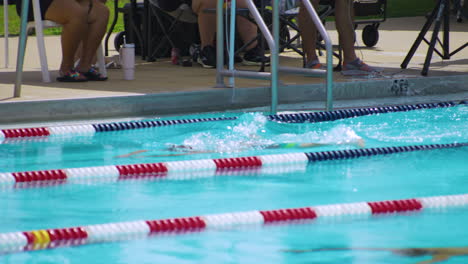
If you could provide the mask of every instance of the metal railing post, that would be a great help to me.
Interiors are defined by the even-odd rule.
[[[230,16],[229,47],[229,56],[228,60],[229,64],[228,69],[232,71],[236,68],[234,68],[235,47],[235,43],[236,19],[236,11],[237,7],[236,2],[235,0],[230,2]],[[229,81],[229,87],[235,88],[235,78],[230,76]]]
[[[223,11],[224,13],[223,6],[224,0],[218,0],[216,8],[216,21],[217,25],[216,26],[217,30],[216,35],[216,72],[216,86],[214,87],[222,88],[226,87],[224,81],[222,73],[224,69],[224,34]]]
[[[326,98],[327,98],[325,107],[327,111],[333,111],[333,69],[332,65],[333,61],[332,52],[332,43],[329,36],[324,27],[318,15],[309,0],[302,0],[303,3],[322,37],[325,42],[327,57],[326,61],[327,65],[326,84]]]
[[[14,91],[14,97],[20,97],[21,95],[22,76],[23,72],[24,57],[26,48],[27,29],[27,25],[28,21],[27,22],[29,7],[29,0],[21,0],[22,2],[21,22],[20,27],[20,34],[18,46],[17,58],[16,73],[16,77]]]
[[[270,110],[271,114],[276,114],[277,110],[278,99],[279,77],[278,78],[279,69],[278,65],[279,65],[279,10],[279,0],[274,0],[272,6],[273,36],[274,42],[273,49],[270,49],[270,57],[271,63],[270,61],[271,81],[271,108]]]

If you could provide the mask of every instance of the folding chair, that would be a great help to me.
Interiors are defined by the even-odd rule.
[[[33,29],[35,30],[38,48],[41,67],[42,78],[43,82],[49,82],[51,81],[49,72],[44,40],[43,29],[48,28],[61,27],[61,25],[49,20],[41,20],[41,14],[39,0],[32,0],[33,7],[34,21],[28,22],[27,29],[27,36]],[[100,45],[97,51],[97,55],[98,63],[99,70],[102,76],[107,77],[107,73],[106,69],[105,62],[102,45]]]
[[[150,7],[149,26],[148,33],[152,36],[148,36],[148,61],[155,61],[156,58],[168,56],[173,48],[177,48],[183,53],[187,53],[190,45],[194,40],[198,39],[198,20],[197,15],[193,13],[192,9],[188,4],[181,2],[175,10],[168,11],[161,8],[157,0],[150,0]],[[177,29],[181,29],[183,28],[185,32],[177,32]],[[192,31],[192,35],[186,33]],[[157,26],[154,29],[150,26]],[[153,17],[155,20],[153,24]],[[156,46],[152,44],[157,43]]]
[[[304,67],[306,64],[306,59],[305,54],[300,46],[301,41],[300,36],[300,30],[296,20],[299,13],[299,6],[298,8],[299,1],[295,0],[280,0],[280,30],[279,51],[282,52],[287,49],[291,49],[302,57]],[[333,14],[334,8],[334,1],[322,0],[319,5],[318,14],[324,24],[327,17]],[[264,18],[267,23],[267,25],[271,27],[272,23],[271,18],[273,14],[268,2],[266,7],[260,6],[259,8],[264,8]],[[318,35],[316,44],[320,57],[322,54],[322,50],[325,49],[325,45],[322,40],[322,38]],[[339,48],[338,52],[334,52],[333,56],[340,60],[334,70],[341,70],[341,65],[342,59],[341,48]],[[265,5],[265,1],[261,0],[261,4]]]
[[[300,43],[300,33],[298,25],[296,21],[297,16],[299,12],[299,8],[297,7],[296,0],[281,0],[279,5],[280,7],[280,30],[279,51],[282,52],[286,49],[291,49],[300,55],[304,57],[304,53],[298,47]],[[272,24],[272,11],[270,7],[271,3],[267,3],[265,6],[265,1],[261,1],[263,2],[257,3],[261,13],[263,12],[264,19],[269,27],[271,28]],[[291,30],[294,31],[294,35],[291,35]]]

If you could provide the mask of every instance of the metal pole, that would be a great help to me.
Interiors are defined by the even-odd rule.
[[[225,69],[220,72],[220,74],[226,77],[242,77],[251,79],[270,80],[271,80],[271,73],[269,72],[246,71],[234,70],[227,70]]]
[[[217,30],[216,37],[216,52],[217,56],[216,63],[216,83],[215,87],[221,88],[225,88],[224,79],[220,72],[224,69],[224,38],[223,33],[224,35],[223,26],[223,0],[218,0],[216,8],[216,26]]]
[[[332,58],[333,60],[332,53],[332,42],[321,21],[315,10],[309,0],[302,0],[302,1],[318,30],[325,42],[326,49],[327,53],[327,69],[326,88],[327,86],[326,92],[327,96],[326,105],[326,111],[333,111],[333,77]]]
[[[432,35],[427,52],[427,54],[424,62],[423,69],[421,74],[424,76],[427,76],[430,64],[435,47],[436,44],[438,40],[438,36],[442,22],[443,22],[442,18],[445,7],[446,2],[443,0],[442,1],[436,17]]]
[[[270,50],[271,55],[270,59],[271,59],[270,65],[271,77],[271,111],[270,109],[271,114],[276,114],[277,110],[278,98],[278,93],[279,81],[278,76],[279,54],[279,0],[273,0],[272,10],[273,32],[273,38],[274,42],[273,49]]]
[[[4,64],[5,68],[8,68],[9,58],[9,43],[8,36],[9,38],[8,20],[9,20],[8,15],[8,0],[4,0],[4,21],[5,19],[4,28],[4,48],[5,52],[4,57]]]
[[[450,40],[449,36],[450,30],[450,2],[445,0],[445,4],[443,12],[443,16],[444,20],[443,23],[444,27],[443,36],[443,46],[442,44],[443,50],[443,59],[450,59],[450,46],[449,44]]]
[[[229,42],[230,40],[229,47],[229,70],[234,70],[234,65],[235,45],[235,39],[236,19],[236,0],[231,0],[231,4],[230,6],[231,10],[230,15],[230,23]],[[229,86],[233,88],[234,88],[235,84],[235,81],[234,77],[230,77],[229,80]]]
[[[25,51],[26,47],[27,30],[27,26],[28,20],[27,22],[29,7],[29,0],[21,0],[22,2],[21,22],[20,27],[20,35],[19,39],[17,57],[16,74],[16,78],[14,92],[14,97],[21,97],[21,89],[23,69]]]

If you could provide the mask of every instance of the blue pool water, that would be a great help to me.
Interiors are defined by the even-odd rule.
[[[468,184],[468,147],[461,148],[416,152],[347,160],[312,163],[307,167],[283,166],[269,172],[255,171],[205,178],[182,180],[121,181],[114,183],[93,183],[8,190],[0,190],[0,232],[9,232],[96,224],[113,222],[157,219],[242,211],[298,207],[326,204],[397,199],[466,193]],[[263,144],[295,142],[348,143],[359,137],[365,139],[367,147],[371,147],[468,142],[468,106],[376,115],[322,123],[282,124],[266,121],[261,114],[240,114],[238,120],[191,124],[98,134],[92,137],[55,138],[10,142],[0,145],[0,172],[7,172],[166,161],[171,160],[197,159],[356,148],[356,146],[343,144],[303,149],[264,149]],[[0,256],[0,263],[415,263],[429,258],[399,256],[386,251],[354,250],[294,253],[287,250],[302,250],[322,248],[344,248],[463,247],[468,245],[468,211],[463,207],[437,212],[412,213],[408,215],[374,217],[370,220],[350,219],[331,222],[318,221],[295,225],[275,225],[263,227],[244,227],[175,236],[160,236],[142,240],[29,252]],[[150,155],[180,154],[165,150],[169,144],[186,144],[197,150],[215,152],[172,157],[154,157]],[[455,257],[443,263],[468,263],[468,257]],[[116,157],[143,149],[148,151],[139,155],[122,158]]]

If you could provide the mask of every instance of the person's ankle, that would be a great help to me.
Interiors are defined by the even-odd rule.
[[[73,71],[73,68],[65,67],[64,68],[60,68],[59,70],[59,74],[62,75],[63,75],[69,72]]]
[[[320,63],[320,59],[319,61],[318,57],[314,58],[308,59],[306,61],[306,64],[316,63]]]
[[[358,62],[360,59],[357,57],[352,57],[350,58],[343,58],[343,64],[346,64]]]
[[[73,65],[61,64],[59,68],[59,72],[64,73],[68,72],[74,69]]]
[[[249,46],[245,48],[245,52],[251,51],[252,50],[256,48],[257,48],[258,44],[257,42],[254,46],[254,44],[250,44]]]
[[[75,69],[77,71],[82,72],[86,72],[90,71],[91,67],[91,65],[87,66],[87,67],[82,65],[78,65]]]
[[[311,69],[325,69],[324,65],[320,63],[319,59],[316,59],[308,61],[307,62],[304,66],[304,68]]]

